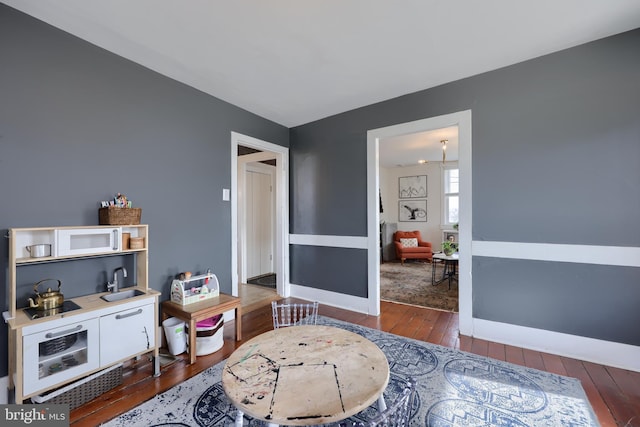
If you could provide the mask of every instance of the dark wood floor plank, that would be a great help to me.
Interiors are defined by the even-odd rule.
[[[626,425],[633,413],[640,414],[640,373],[632,372],[524,349],[459,335],[459,314],[381,301],[381,316],[373,316],[324,305],[319,306],[321,315],[445,346],[547,371],[576,378],[580,380],[602,427],[639,427],[640,423],[636,418]],[[226,322],[224,328],[225,343],[222,349],[211,355],[199,356],[194,364],[189,365],[186,353],[179,356],[175,362],[162,368],[162,376],[155,378],[151,376],[152,368],[148,358],[126,362],[123,384],[71,412],[71,427],[94,427],[109,420],[225,359],[242,343],[272,328],[270,306],[265,305],[243,314],[243,341],[235,343],[234,338],[234,322]],[[302,302],[297,299],[286,299],[291,302]]]
[[[605,367],[618,386],[632,401],[636,401],[640,403],[640,372],[635,372],[618,368],[610,367]]]
[[[622,394],[621,398],[625,398],[634,409],[634,411],[637,415],[635,419],[629,423],[631,426],[640,427],[640,372],[634,372],[622,369],[610,367],[605,367],[621,391]]]
[[[506,352],[505,345],[497,343],[492,342],[488,342],[488,353],[487,355],[488,357],[503,361],[506,361]]]
[[[441,343],[443,338],[446,333],[446,329],[449,323],[449,319],[451,318],[452,314],[451,312],[440,311],[439,313],[433,329],[429,335],[426,341],[432,343],[437,344]]]
[[[506,360],[507,362],[523,366],[526,366],[523,352],[522,348],[507,345],[505,346]]]
[[[545,370],[549,372],[554,373],[559,375],[568,376],[565,368],[560,357],[560,356],[555,355],[547,353],[540,353],[543,360]]]
[[[471,348],[471,352],[478,355],[485,356],[485,358],[488,354],[488,341],[477,338],[473,338]]]
[[[459,348],[459,327],[458,314],[450,316],[447,328],[440,341],[439,345],[450,348],[457,349]]]
[[[459,340],[460,344],[459,346],[459,350],[471,353],[471,349],[472,339],[471,337],[461,335]]]
[[[615,419],[624,421],[625,425],[630,421],[633,421],[640,413],[634,409],[635,404],[627,399],[621,399],[622,391],[604,366],[588,362],[582,362],[585,368],[594,383],[598,385],[599,392]]]
[[[543,370],[545,369],[544,363],[540,353],[529,349],[523,349],[523,355],[526,366],[534,369]]]

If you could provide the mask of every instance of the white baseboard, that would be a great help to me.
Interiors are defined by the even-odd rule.
[[[317,301],[322,304],[326,304],[332,306],[352,311],[369,314],[369,302],[367,298],[359,297],[323,290],[316,289],[300,285],[290,284],[290,296],[311,301]]]
[[[8,404],[8,376],[5,376],[0,378],[0,404]]]
[[[473,319],[474,327],[474,337],[486,340],[572,358],[618,368],[640,372],[640,346],[636,346],[561,333],[521,326],[479,319]]]

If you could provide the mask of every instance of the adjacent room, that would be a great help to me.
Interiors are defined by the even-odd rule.
[[[455,246],[458,242],[459,208],[458,161],[458,129],[454,126],[417,133],[408,134],[382,139],[379,146],[380,218],[380,287],[381,299],[447,311],[458,312],[458,284],[457,261],[442,259],[444,241]]]
[[[0,297],[5,327],[0,329],[0,425],[27,413],[40,414],[30,425],[127,426],[387,425],[511,425],[640,426],[640,229],[635,222],[640,215],[640,3],[625,0],[509,1],[245,1],[239,2],[147,0],[0,0],[0,232]]]

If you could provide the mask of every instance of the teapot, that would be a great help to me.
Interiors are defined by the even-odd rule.
[[[36,294],[35,303],[32,298],[28,298],[29,304],[31,308],[35,308],[42,311],[54,309],[62,306],[64,301],[64,296],[60,291],[61,285],[61,281],[57,279],[45,279],[38,282],[34,285],[34,291]],[[45,282],[51,280],[57,280],[58,284],[58,290],[53,292],[51,288],[46,289],[48,290],[41,294],[38,291],[38,287],[40,283]]]

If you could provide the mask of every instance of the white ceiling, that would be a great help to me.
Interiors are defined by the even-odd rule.
[[[356,108],[508,65],[638,27],[640,23],[640,0],[549,0],[527,1],[501,0],[246,0],[238,1],[202,0],[0,0],[9,5],[123,57],[287,127],[292,127]]]
[[[453,126],[445,128],[383,139],[379,141],[379,166],[389,168],[398,167],[417,166],[422,159],[430,163],[436,162],[439,163],[443,161],[443,143],[440,141],[446,140],[446,161],[458,161],[458,126]]]

